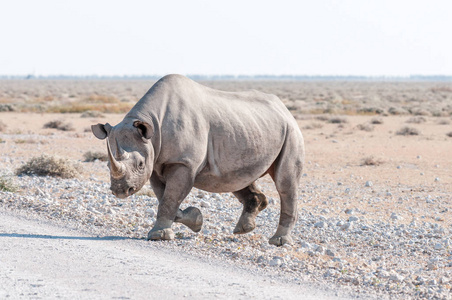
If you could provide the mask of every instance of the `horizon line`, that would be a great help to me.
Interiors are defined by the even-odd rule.
[[[274,74],[241,74],[237,75],[229,74],[195,74],[185,73],[187,74],[181,74],[195,80],[292,80],[296,81],[329,80],[368,80],[372,81],[377,80],[406,80],[413,81],[417,80],[424,81],[452,81],[452,75],[436,74],[438,75],[424,75],[420,74],[404,75],[306,75],[298,74],[294,75],[286,74],[282,74],[278,75]],[[0,80],[17,79],[31,80],[36,79],[68,80],[73,79],[124,80],[158,80],[166,75],[151,74],[133,75],[135,74],[113,75],[106,75],[92,74],[82,75],[60,74],[43,75],[27,74],[25,75],[0,75]]]

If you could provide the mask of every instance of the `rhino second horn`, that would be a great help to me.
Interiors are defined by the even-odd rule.
[[[110,163],[111,171],[111,175],[116,178],[119,178],[123,176],[124,174],[122,164],[118,161],[116,160],[112,154],[110,145],[108,139],[107,141],[107,147],[108,155]]]

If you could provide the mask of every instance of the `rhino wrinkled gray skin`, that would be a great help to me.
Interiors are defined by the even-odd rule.
[[[276,232],[269,242],[278,246],[292,242],[290,233],[297,219],[297,190],[304,162],[304,145],[303,138],[296,121],[278,97],[256,91],[238,92],[224,92],[205,87],[181,75],[168,75],[159,80],[136,104],[117,126],[98,124],[91,127],[96,138],[107,140],[112,193],[121,199],[138,192],[149,179],[159,202],[155,225],[147,236],[150,240],[173,239],[174,234],[171,228],[173,222],[183,223],[196,232],[201,229],[203,218],[198,208],[190,207],[183,211],[178,208],[193,187],[210,192],[232,192],[243,205],[242,214],[234,230],[237,235],[254,230],[256,215],[267,206],[268,202],[264,194],[257,188],[255,181],[268,173],[274,181],[281,200],[281,210],[279,222]]]

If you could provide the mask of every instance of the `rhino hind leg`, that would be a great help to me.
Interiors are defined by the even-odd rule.
[[[270,238],[269,243],[277,246],[281,246],[285,244],[292,244],[293,242],[291,235],[291,232],[298,218],[297,206],[298,194],[298,187],[302,173],[304,157],[304,149],[302,137],[298,137],[296,133],[292,132],[292,135],[288,135],[284,146],[275,164],[274,172],[270,173],[280,197],[281,206],[279,223],[276,232],[273,237]]]
[[[239,200],[243,205],[243,210],[240,218],[233,232],[235,234],[243,234],[247,233],[251,231],[256,227],[255,223],[255,219],[259,212],[266,208],[268,204],[266,197],[257,187],[255,183],[253,183],[247,187],[243,189],[233,193]]]

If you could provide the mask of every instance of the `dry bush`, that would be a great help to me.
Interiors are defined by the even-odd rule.
[[[348,123],[348,120],[346,118],[342,117],[332,117],[330,118],[329,118],[328,122],[334,124],[341,124]]]
[[[323,127],[324,125],[321,123],[316,122],[312,122],[312,123],[306,125],[302,128],[307,130],[314,129],[319,129]]]
[[[0,120],[0,132],[4,131],[7,127],[7,125],[3,122]]]
[[[330,119],[330,117],[326,115],[319,115],[321,116],[317,116],[316,119],[320,121],[323,121],[328,122]]]
[[[410,135],[419,135],[420,133],[418,129],[411,127],[404,127],[402,128],[395,133],[398,135],[405,135],[403,136]]]
[[[93,152],[89,151],[85,153],[84,154],[84,161],[87,162],[92,162],[96,160],[105,161],[109,160],[108,159],[108,155],[102,152]]]
[[[0,104],[0,112],[12,112],[16,110],[15,106],[14,106],[10,104]]]
[[[8,176],[5,175],[1,175],[0,178],[0,191],[5,192],[15,192],[19,189],[17,187]]]
[[[449,125],[450,123],[450,121],[446,119],[442,119],[438,121],[437,124],[440,125]]]
[[[359,124],[358,123],[357,128],[364,131],[368,131],[369,132],[374,130],[374,126],[372,124],[366,123],[362,123],[364,124]]]
[[[60,120],[54,120],[56,121],[51,121],[45,124],[44,123],[44,128],[48,128],[57,129],[63,131],[73,131],[74,129],[73,125],[70,123],[65,122]]]
[[[411,123],[418,124],[423,123],[427,121],[426,118],[422,117],[423,116],[418,116],[416,117],[412,117],[407,120],[406,123]]]
[[[102,112],[96,111],[87,111],[81,114],[81,118],[102,118],[106,116],[101,113]]]
[[[23,165],[16,170],[16,175],[25,175],[48,176],[66,178],[71,178],[76,177],[79,173],[76,166],[68,160],[63,158],[58,158],[45,155],[40,156],[31,158],[28,162]]]
[[[383,123],[383,118],[379,117],[374,117],[376,118],[372,118],[370,122],[372,124],[383,124],[384,122]]]
[[[382,164],[383,162],[382,160],[374,158],[375,157],[371,156],[363,159],[361,163],[361,166],[378,166]]]

